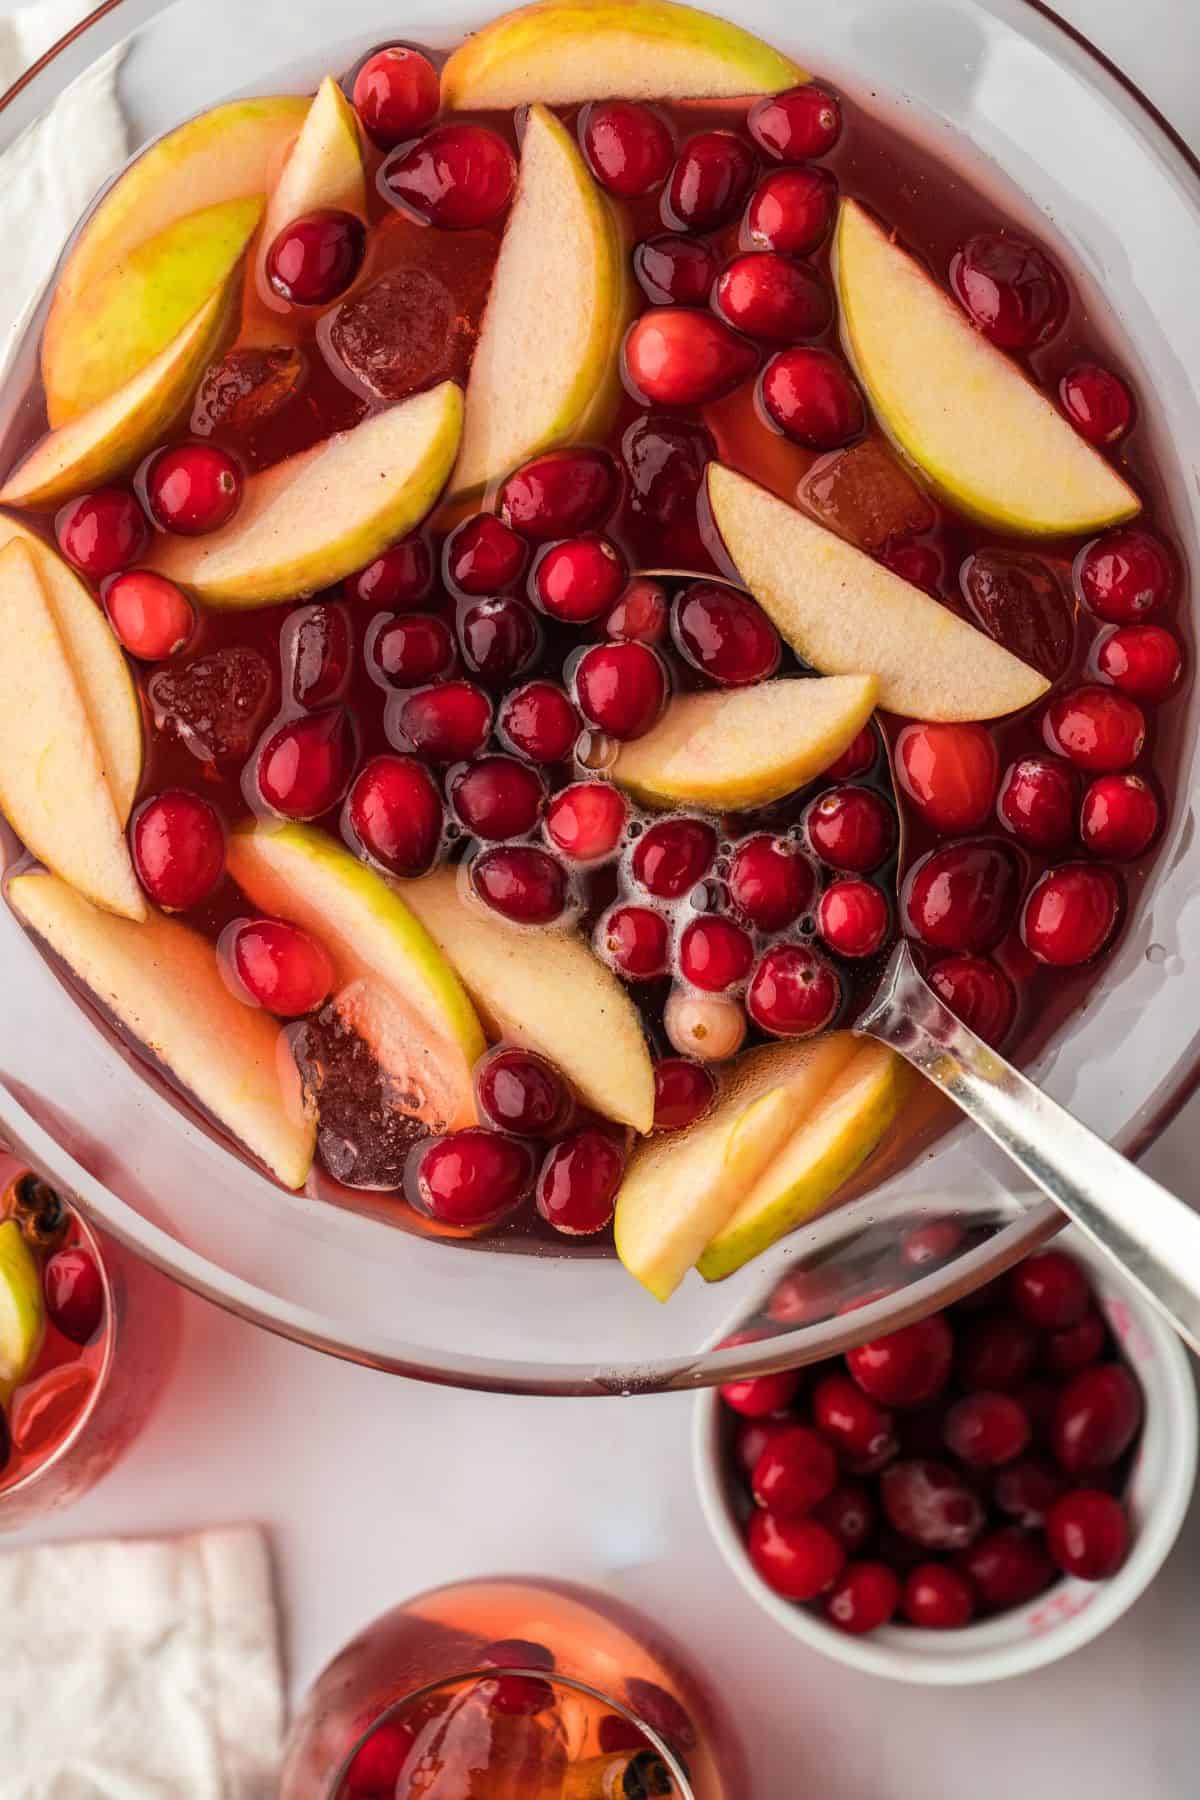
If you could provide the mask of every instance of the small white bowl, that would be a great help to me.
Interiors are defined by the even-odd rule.
[[[853,1668],[897,1680],[930,1685],[966,1685],[1018,1676],[1053,1662],[1092,1640],[1116,1621],[1151,1583],[1177,1537],[1191,1497],[1197,1465],[1197,1401],[1187,1354],[1171,1330],[1108,1261],[1073,1229],[1056,1240],[1087,1268],[1096,1299],[1123,1354],[1141,1382],[1145,1403],[1144,1424],[1126,1492],[1132,1527],[1131,1547],[1124,1565],[1112,1579],[1095,1583],[1065,1577],[1025,1606],[958,1630],[936,1631],[893,1625],[859,1638],[830,1627],[816,1612],[778,1597],[757,1574],[749,1559],[731,1497],[729,1472],[721,1450],[721,1401],[715,1389],[699,1395],[694,1414],[693,1449],[694,1469],[704,1513],[722,1554],[750,1597],[797,1640]]]

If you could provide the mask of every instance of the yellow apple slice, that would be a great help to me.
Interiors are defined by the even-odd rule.
[[[343,210],[365,219],[366,191],[356,114],[335,80],[328,75],[321,83],[280,174],[268,206],[259,249],[258,266],[261,277],[267,253],[281,230],[301,215],[323,209]]]
[[[733,97],[788,88],[810,79],[798,65],[738,26],[700,10],[668,0],[542,0],[502,16],[468,39],[450,58],[442,73],[442,94],[447,107],[460,110],[509,109],[538,99],[550,105],[569,105],[619,94],[632,99]]]
[[[885,432],[949,504],[986,525],[1028,536],[1064,536],[1094,531],[1137,514],[1141,504],[1136,494],[1096,450],[1087,444],[1015,363],[973,327],[965,313],[860,205],[848,199],[841,204],[835,243],[835,261],[843,343]]]
[[[638,1013],[617,978],[599,962],[576,932],[529,931],[507,923],[463,890],[457,870],[447,867],[417,881],[393,883],[452,963],[494,1035],[545,1055],[560,1069],[586,1103],[608,1117],[647,1133],[653,1122],[653,1072]]]
[[[800,1043],[777,1043],[747,1053],[723,1072],[715,1105],[701,1120],[683,1132],[661,1134],[634,1151],[618,1196],[614,1223],[616,1250],[626,1268],[658,1299],[666,1301],[749,1189],[852,1059],[857,1045],[849,1032],[841,1032]]]
[[[8,698],[0,710],[0,807],[29,851],[99,905],[134,920],[146,917],[146,904],[134,872],[90,720],[29,545],[14,539],[0,551],[0,681]]]
[[[5,1401],[30,1370],[40,1348],[45,1326],[45,1308],[39,1267],[17,1221],[10,1219],[0,1223],[0,1405]]]
[[[475,492],[538,451],[577,435],[587,417],[590,429],[618,380],[616,342],[626,303],[625,258],[612,211],[590,175],[571,134],[543,105],[531,107],[524,135],[516,196],[500,250],[468,380],[462,447],[452,483],[455,495]]]
[[[898,1112],[910,1084],[909,1066],[884,1045],[858,1042],[855,1054],[736,1206],[705,1247],[696,1265],[705,1280],[718,1280],[734,1272],[824,1206],[876,1148]]]
[[[370,561],[423,520],[443,488],[457,452],[462,426],[462,391],[449,380],[248,479],[239,511],[227,526],[204,537],[164,539],[157,547],[148,565],[197,594],[201,601],[215,608],[250,608],[291,598],[329,585]]]
[[[103,913],[54,876],[30,873],[11,880],[7,898],[20,918],[63,960],[104,1009],[156,1059],[171,1076],[291,1189],[304,1184],[312,1158],[316,1125],[305,1109],[291,1057],[280,1056],[281,1030],[275,1018],[236,999],[222,979],[212,944],[185,925],[153,910],[140,925]]]
[[[869,720],[877,698],[873,676],[845,675],[820,678],[769,680],[750,687],[680,695],[671,700],[659,723],[642,737],[622,746],[612,769],[613,778],[652,805],[694,804],[720,810],[769,804],[814,778],[839,757]]]
[[[878,706],[918,720],[988,720],[1033,704],[1047,690],[1047,680],[998,644],[858,549],[734,470],[710,462],[706,477],[713,520],[741,577],[793,649],[814,667],[833,675],[867,670],[878,679]]]
[[[48,433],[0,488],[0,502],[34,510],[49,510],[79,492],[101,484],[133,464],[160,439],[188,401],[223,331],[228,313],[228,294],[222,288],[204,304],[180,333],[129,381],[81,417]]]
[[[28,545],[44,592],[77,683],[100,754],[101,762],[120,823],[127,823],[141,777],[144,754],[143,721],[139,693],[122,650],[101,607],[63,558],[23,523],[0,514],[0,547],[17,537]]]

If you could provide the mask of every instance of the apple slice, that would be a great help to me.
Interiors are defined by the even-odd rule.
[[[909,1066],[884,1045],[857,1041],[855,1054],[716,1232],[696,1264],[705,1280],[719,1280],[736,1271],[827,1203],[876,1148],[898,1112],[910,1084]]]
[[[458,449],[462,425],[462,390],[448,380],[248,479],[239,511],[227,526],[204,537],[163,539],[148,565],[195,592],[202,602],[217,608],[253,608],[326,587],[375,558],[424,519],[443,488]]]
[[[146,903],[136,878],[86,707],[28,544],[14,539],[0,551],[0,682],[10,699],[0,710],[0,807],[29,850],[99,905],[135,920],[146,917]]]
[[[680,695],[671,700],[660,722],[641,738],[622,745],[612,770],[613,778],[652,805],[696,804],[718,810],[766,805],[816,777],[846,749],[871,717],[877,695],[874,676],[845,675],[821,678],[768,680],[751,687]]]
[[[627,291],[626,260],[613,213],[589,173],[571,134],[543,105],[532,106],[525,129],[516,195],[501,247],[469,375],[462,446],[452,485],[455,496],[477,491],[535,453],[578,434],[586,417],[590,431],[618,385],[617,339],[624,320]]]
[[[316,1125],[305,1109],[291,1057],[280,1055],[281,1029],[272,1016],[235,998],[221,976],[213,946],[190,928],[155,911],[138,925],[98,910],[62,881],[43,873],[17,876],[8,885],[8,900],[18,915],[63,960],[104,1009],[153,1056],[175,1080],[290,1188],[302,1186],[311,1164]]]
[[[456,868],[443,868],[417,881],[393,883],[454,966],[494,1035],[549,1057],[588,1105],[610,1118],[648,1133],[653,1122],[653,1073],[639,1015],[617,978],[597,960],[581,937],[573,932],[529,931],[505,922],[464,891]]]
[[[974,328],[965,313],[860,205],[848,199],[841,204],[835,246],[835,280],[840,303],[842,342],[881,423],[896,445],[950,504],[985,524],[1014,533],[1054,537],[1092,532],[1137,514],[1141,501],[1109,463],[1086,443],[1015,363]]]
[[[569,105],[619,94],[631,99],[733,97],[788,88],[810,79],[798,65],[740,27],[695,8],[662,0],[543,0],[502,16],[468,38],[451,56],[441,75],[445,106],[456,110],[508,109],[538,100],[550,105]]]
[[[686,1131],[658,1135],[633,1153],[618,1197],[614,1225],[617,1252],[626,1268],[659,1300],[667,1300],[736,1206],[796,1130],[797,1120],[810,1114],[855,1054],[855,1041],[847,1031],[799,1043],[775,1043],[752,1051],[724,1070],[714,1108]]]
[[[710,462],[706,486],[714,522],[741,577],[795,651],[815,667],[834,675],[867,670],[878,679],[878,706],[915,719],[945,721],[989,719],[1029,706],[1048,690],[1047,680],[998,644],[858,549],[732,469]]]
[[[267,208],[258,257],[258,267],[261,283],[267,253],[280,232],[295,219],[314,210],[329,209],[344,211],[366,219],[366,189],[356,115],[335,79],[326,75],[310,105],[302,127],[285,162]]]
[[[30,1370],[41,1345],[45,1324],[45,1311],[40,1270],[17,1221],[10,1219],[0,1223],[0,1404],[4,1403]]]
[[[0,514],[0,547],[17,537],[28,544],[40,582],[76,680],[100,754],[102,765],[120,823],[127,823],[141,777],[144,754],[143,721],[139,694],[127,661],[102,609],[64,559],[22,522]]]

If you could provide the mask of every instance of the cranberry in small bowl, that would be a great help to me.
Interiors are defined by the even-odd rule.
[[[863,1672],[923,1685],[969,1685],[1031,1672],[1090,1642],[1123,1614],[1153,1580],[1174,1543],[1190,1502],[1197,1464],[1197,1402],[1186,1353],[1168,1325],[1074,1229],[951,1309],[788,1377],[794,1392],[771,1375],[700,1395],[694,1417],[693,1461],[703,1509],[719,1549],[750,1596],[799,1642]],[[756,1407],[756,1388],[779,1387],[765,1416]],[[814,1454],[822,1442],[833,1451],[832,1468]]]

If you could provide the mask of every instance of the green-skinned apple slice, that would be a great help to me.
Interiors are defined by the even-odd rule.
[[[727,551],[745,583],[795,651],[815,667],[829,674],[868,672],[878,679],[878,706],[911,718],[936,721],[979,720],[1001,716],[1033,704],[1049,686],[1039,673],[877,561],[734,470],[711,462],[706,475],[711,514]]]
[[[493,1035],[545,1055],[559,1068],[585,1102],[608,1117],[647,1133],[653,1121],[653,1072],[639,1017],[621,983],[598,961],[582,938],[574,932],[530,931],[508,924],[463,890],[457,870],[447,868],[416,881],[394,884],[457,971]]]
[[[618,1197],[614,1225],[617,1252],[628,1271],[660,1301],[668,1299],[705,1248],[796,1129],[798,1121],[811,1113],[855,1054],[855,1042],[849,1033],[842,1032],[797,1044],[771,1044],[750,1052],[723,1071],[714,1107],[684,1132],[659,1134],[633,1153]]]
[[[586,419],[590,431],[618,384],[617,340],[627,302],[626,261],[611,208],[593,180],[569,131],[542,105],[531,107],[523,139],[516,197],[502,243],[468,381],[462,446],[453,479],[454,494],[474,493],[536,452],[579,434]]]
[[[653,805],[695,804],[718,810],[766,805],[814,778],[842,754],[870,718],[877,694],[873,676],[844,675],[804,680],[768,680],[751,687],[680,695],[671,700],[660,722],[644,736],[622,746],[611,771],[614,779]]]
[[[16,1220],[10,1219],[0,1223],[0,1404],[5,1401],[30,1370],[40,1348],[45,1326],[45,1308],[39,1267]]]
[[[538,100],[550,105],[566,105],[618,95],[633,99],[731,97],[782,90],[809,79],[798,65],[738,26],[692,7],[661,0],[543,0],[502,16],[474,34],[451,56],[441,76],[444,102],[450,109],[508,109]]]
[[[855,1040],[855,1053],[786,1142],[780,1148],[705,1247],[696,1264],[705,1280],[719,1280],[736,1271],[829,1202],[876,1148],[898,1112],[910,1085],[908,1066],[886,1046]]]
[[[166,539],[158,545],[148,565],[193,591],[203,603],[216,608],[250,608],[283,600],[330,585],[372,560],[423,520],[441,492],[457,453],[462,427],[462,390],[448,380],[248,479],[240,508],[227,526],[203,537]]]
[[[145,918],[146,906],[132,864],[87,708],[29,545],[15,538],[0,549],[0,681],[11,700],[0,709],[0,808],[31,853],[100,906],[135,920]]]
[[[233,833],[228,846],[229,874],[259,910],[302,926],[321,942],[334,960],[339,991],[358,988],[351,1020],[392,1074],[403,1063],[425,1093],[439,1095],[439,1112],[448,1126],[473,1122],[472,1067],[486,1047],[479,1020],[460,979],[425,925],[388,882],[325,834],[311,827],[259,825]],[[371,1005],[371,989],[384,989],[388,1002]]]
[[[154,911],[140,924],[117,918],[94,907],[62,881],[46,874],[16,876],[8,885],[8,900],[18,915],[54,951],[124,1030],[151,1052],[168,1073],[288,1187],[301,1187],[311,1165],[316,1125],[304,1106],[292,1058],[280,1052],[283,1042],[278,1020],[236,999],[221,976],[212,944],[181,923]]]
[[[989,526],[1016,534],[1054,537],[1095,531],[1138,513],[1139,497],[1096,450],[1087,444],[1015,363],[974,328],[965,313],[859,204],[848,199],[841,204],[835,243],[835,264],[843,343],[883,428],[934,489],[959,510]]]
[[[366,191],[356,114],[335,80],[328,75],[322,82],[282,168],[268,204],[259,250],[258,264],[261,277],[267,253],[280,232],[295,219],[310,212],[327,209],[345,211],[365,219]]]

